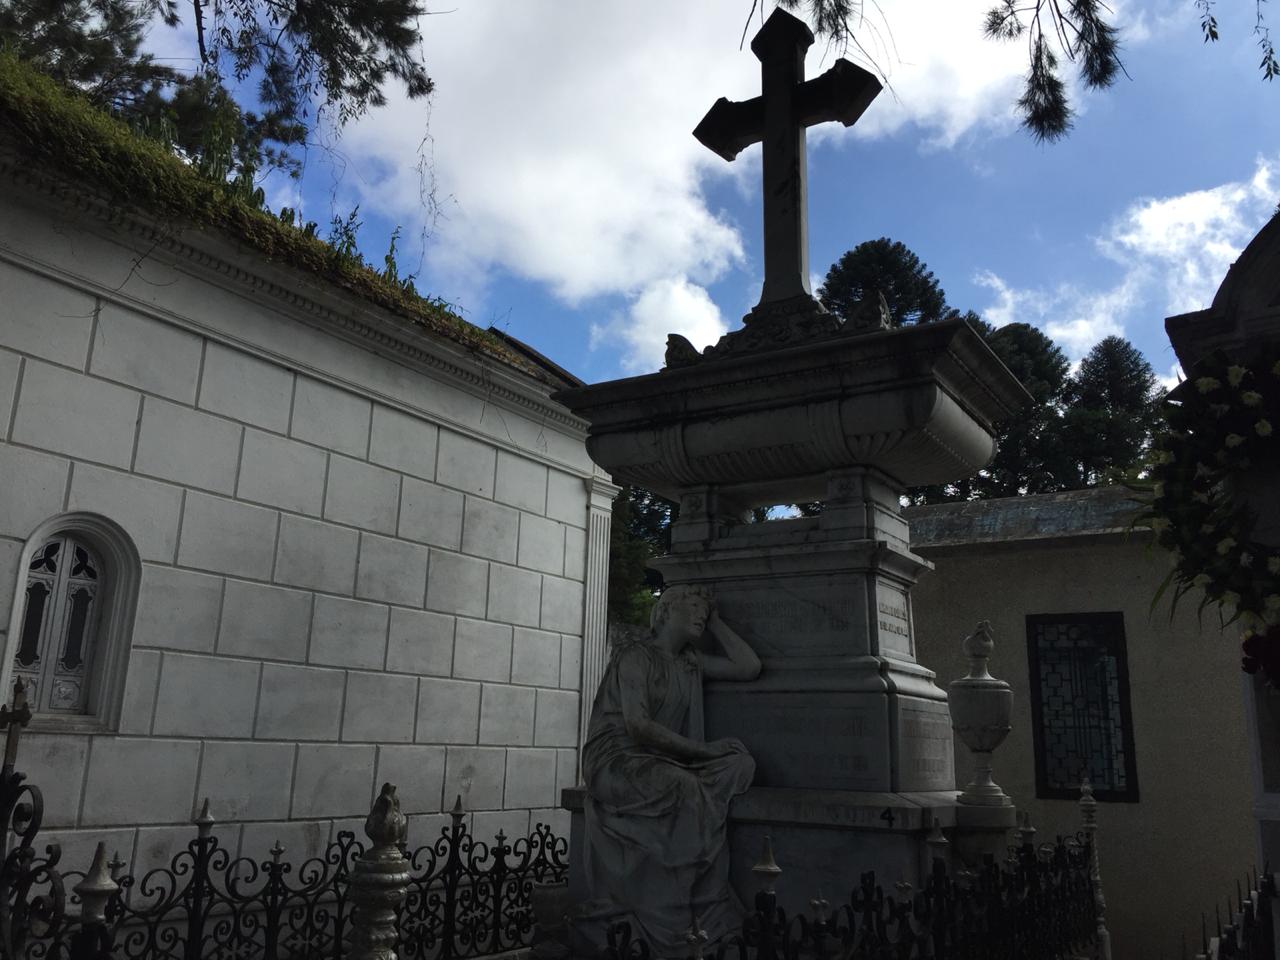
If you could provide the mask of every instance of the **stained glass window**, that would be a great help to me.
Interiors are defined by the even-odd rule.
[[[45,542],[35,552],[28,569],[24,612],[13,671],[27,683],[28,699],[37,713],[85,714],[90,709],[89,694],[95,644],[102,564],[89,548],[72,537],[60,534]]]
[[[1123,615],[1119,613],[1034,615],[1026,617],[1038,797],[1076,799],[1082,779],[1087,775],[1098,799],[1138,801]]]

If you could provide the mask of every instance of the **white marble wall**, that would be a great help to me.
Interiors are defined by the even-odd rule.
[[[99,512],[120,523],[137,544],[144,565],[119,729],[99,734],[28,732],[19,763],[45,791],[47,826],[65,840],[71,865],[102,835],[137,869],[154,866],[187,841],[197,804],[208,796],[224,844],[256,857],[279,836],[295,859],[316,852],[336,830],[362,821],[381,780],[395,781],[418,843],[460,793],[478,834],[523,833],[537,820],[566,832],[557,789],[573,783],[578,741],[590,466],[579,435],[496,403],[476,389],[410,368],[266,307],[237,298],[156,258],[143,289],[132,279],[116,289],[129,250],[98,235],[51,231],[35,211],[15,208],[0,234],[0,631],[22,584],[18,555],[35,526],[69,509]]]

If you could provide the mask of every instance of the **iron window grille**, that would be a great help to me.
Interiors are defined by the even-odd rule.
[[[1082,777],[1088,776],[1098,800],[1137,802],[1139,797],[1134,748],[1123,613],[1102,613],[1031,615],[1026,617],[1037,797],[1054,799],[1076,799]]]

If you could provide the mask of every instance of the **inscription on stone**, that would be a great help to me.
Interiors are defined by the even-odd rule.
[[[909,601],[905,592],[899,588],[879,582],[876,589],[877,607],[877,627],[881,652],[894,651],[913,655],[913,646],[911,630]]]
[[[949,713],[943,704],[932,704],[912,706],[904,702],[900,707],[899,733],[900,737],[900,760],[903,789],[950,789],[954,783],[954,754]]]

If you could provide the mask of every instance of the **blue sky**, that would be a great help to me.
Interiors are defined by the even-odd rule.
[[[758,61],[738,45],[750,0],[620,3],[581,0],[458,0],[423,21],[425,60],[438,88],[430,105],[400,97],[346,129],[330,150],[311,149],[302,183],[268,182],[270,205],[292,204],[322,223],[360,203],[365,257],[380,264],[393,226],[403,227],[401,272],[417,271],[419,290],[446,298],[476,325],[499,325],[590,382],[657,369],[667,331],[681,332],[701,347],[735,326],[757,299],[761,275],[758,147],[728,164],[699,145],[689,133],[718,95],[742,100],[758,92]],[[1073,94],[1079,116],[1068,139],[1039,145],[1018,127],[1012,106],[1025,68],[1025,44],[994,45],[980,35],[986,0],[883,0],[859,30],[890,84],[855,128],[815,127],[809,133],[810,259],[817,282],[840,253],[867,239],[888,235],[915,250],[943,284],[951,303],[1000,324],[1020,319],[1041,326],[1076,360],[1104,335],[1120,332],[1138,345],[1162,377],[1172,376],[1174,360],[1163,333],[1164,316],[1208,305],[1226,268],[1275,208],[1280,192],[1280,85],[1260,80],[1251,0],[1220,0],[1221,42],[1205,46],[1191,0],[1128,0],[1116,6],[1129,75],[1109,91]],[[424,213],[419,158],[428,158],[441,214],[433,220]],[[809,54],[808,75],[823,71],[835,56],[818,45]]]

